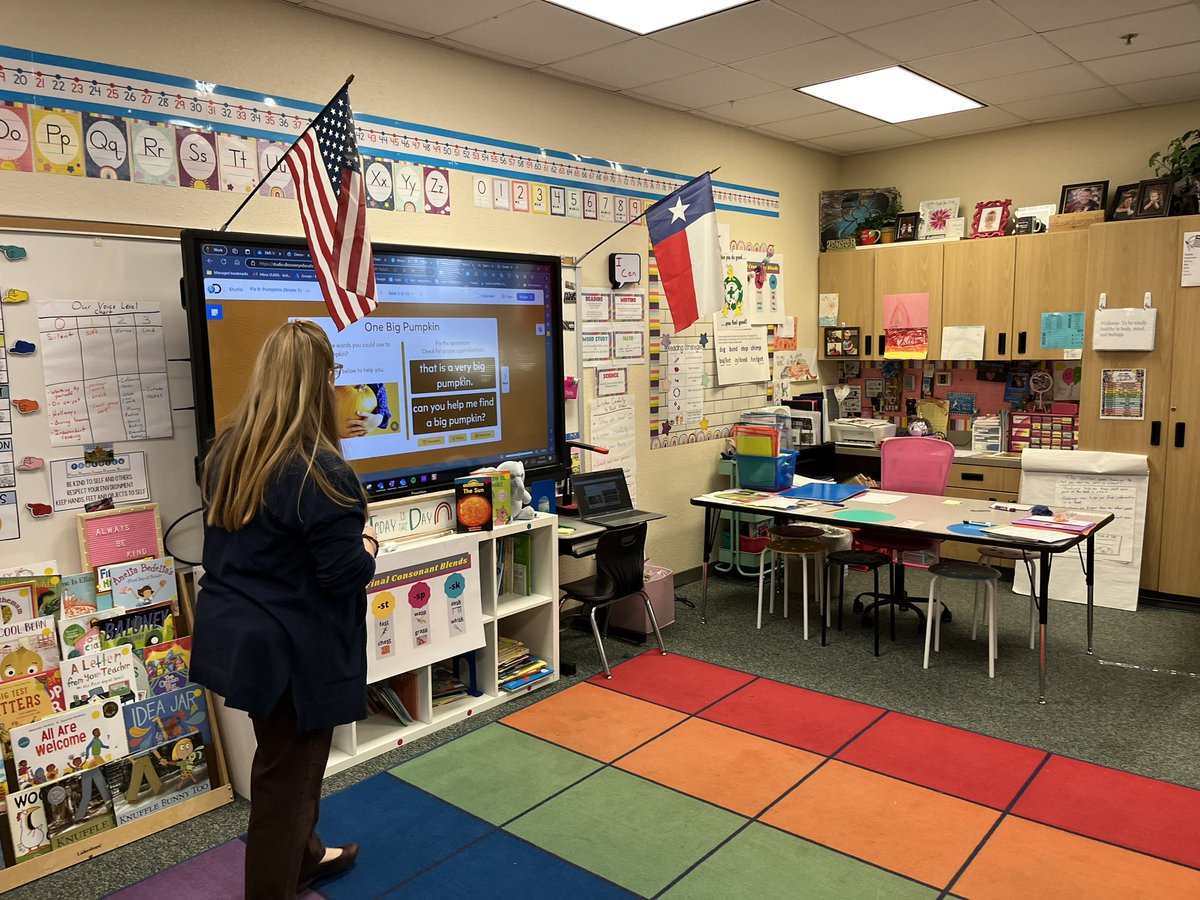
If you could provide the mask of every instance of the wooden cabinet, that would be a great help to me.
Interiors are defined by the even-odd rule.
[[[1087,303],[1085,289],[1088,262],[1089,230],[1078,230],[1027,236],[1015,241],[1015,280],[1013,296],[1011,347],[1011,359],[1044,359],[1058,356],[1062,350],[1043,350],[1041,346],[1041,317],[1043,312],[1073,312],[1085,310]]]
[[[1021,470],[1013,468],[965,463],[956,463],[952,466],[946,490],[946,496],[975,502],[962,504],[963,518],[988,520],[987,514],[976,511],[993,502],[1017,503]],[[950,541],[941,544],[941,558],[978,561],[978,544]],[[1003,560],[994,560],[987,563],[993,567],[1012,568],[1012,562]]]
[[[1001,237],[948,243],[944,247],[941,326],[985,326],[984,360],[1005,360],[1011,357],[1011,338],[1017,237]]]
[[[914,246],[884,248],[871,253],[875,258],[874,312],[875,330],[875,358],[882,358],[883,335],[884,327],[882,296],[890,294],[925,293],[929,294],[929,359],[939,359],[942,321],[942,298],[944,246],[938,242],[922,242]]]
[[[839,295],[838,324],[861,328],[861,353],[864,358],[871,358],[874,351],[875,316],[874,311],[874,251],[837,251],[820,254],[818,269],[818,292],[823,293],[835,293]],[[826,359],[822,330],[818,328],[819,359]]]

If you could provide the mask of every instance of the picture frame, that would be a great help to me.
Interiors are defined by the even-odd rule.
[[[1173,182],[1169,177],[1139,181],[1136,218],[1160,217],[1168,215],[1171,201]]]
[[[86,571],[116,563],[163,556],[164,550],[158,503],[151,503],[119,507],[114,509],[77,514],[81,567]]]
[[[821,251],[829,250],[828,242],[836,240],[854,239],[874,215],[888,212],[898,194],[897,187],[879,187],[842,190],[820,192],[819,207],[819,234]]]
[[[897,217],[895,242],[899,242],[916,241],[920,220],[920,213],[915,211],[900,213]]]
[[[1062,186],[1059,207],[1064,214],[1099,210],[1104,211],[1107,207],[1107,200],[1108,180],[1100,181],[1084,182]]]
[[[1004,236],[1008,224],[1012,203],[1010,199],[983,201],[976,204],[972,223],[971,239]]]
[[[831,358],[858,358],[860,354],[860,327],[850,327],[838,326],[836,327],[825,327],[823,332],[825,356]]]
[[[945,199],[921,201],[919,205],[919,211],[920,219],[918,231],[918,240],[944,237],[948,223],[958,215],[960,198],[945,198]]]
[[[1136,182],[1118,186],[1114,192],[1112,207],[1108,218],[1113,221],[1128,220],[1136,217],[1138,208],[1139,190],[1140,184]]]

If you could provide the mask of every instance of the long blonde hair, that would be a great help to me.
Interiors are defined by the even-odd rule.
[[[225,421],[206,458],[202,482],[206,524],[233,532],[252,521],[261,507],[267,487],[283,466],[299,458],[306,462],[305,478],[311,477],[321,490],[337,503],[349,506],[363,501],[362,493],[352,497],[335,487],[315,460],[319,452],[341,455],[338,442],[332,382],[334,359],[333,349],[325,332],[312,321],[298,320],[283,324],[269,335],[259,350],[247,389],[234,413]]]

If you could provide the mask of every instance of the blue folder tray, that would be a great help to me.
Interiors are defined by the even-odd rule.
[[[853,484],[844,484],[820,482],[814,482],[782,492],[782,496],[790,498],[807,499],[831,502],[841,502],[862,493],[868,489],[864,486]]]

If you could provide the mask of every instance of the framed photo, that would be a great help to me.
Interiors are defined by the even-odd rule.
[[[976,204],[972,225],[971,238],[982,238],[1003,236],[1006,230],[1012,203],[1011,199],[984,201]]]
[[[828,249],[828,242],[833,240],[854,239],[858,233],[875,214],[888,212],[899,190],[893,187],[827,191],[821,192],[819,206],[820,250]]]
[[[916,240],[920,218],[920,212],[906,212],[898,215],[896,223],[896,233],[895,242],[901,242]]]
[[[1107,205],[1107,198],[1108,180],[1062,186],[1059,206],[1064,214],[1101,210],[1105,210]]]
[[[149,557],[159,557],[164,555],[158,503],[149,503],[77,515],[81,563],[83,570],[93,570],[97,567],[122,562],[129,562]]]
[[[948,222],[958,216],[959,198],[948,198],[939,200],[921,201],[919,205],[920,221],[918,231],[918,240],[945,237]]]
[[[1113,205],[1109,218],[1114,221],[1133,219],[1137,214],[1138,206],[1139,186],[1138,182],[1119,186],[1114,193]]]
[[[1169,177],[1161,179],[1144,180],[1139,183],[1136,218],[1166,216],[1169,210],[1173,183]]]
[[[856,327],[825,327],[824,332],[825,357],[856,358],[860,356],[860,329]]]

